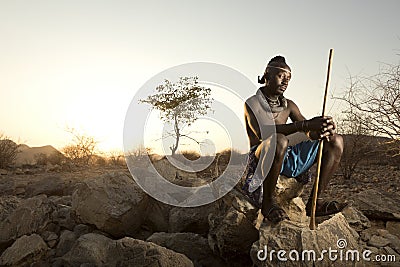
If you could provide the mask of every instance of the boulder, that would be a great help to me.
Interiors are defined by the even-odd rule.
[[[373,189],[369,189],[361,192],[354,197],[354,206],[362,212],[366,216],[371,219],[382,220],[386,221],[389,220],[400,220],[400,207],[398,204],[400,200],[397,196],[379,192]]]
[[[154,162],[148,167],[148,171],[152,173],[156,172],[164,178],[169,181],[183,186],[190,186],[184,181],[194,181],[198,180],[197,177],[196,172],[194,172],[190,166],[183,165],[182,167],[175,166],[171,163],[169,159],[165,158]],[[175,161],[175,164],[179,164],[179,161]],[[191,171],[184,171],[185,168]]]
[[[251,246],[258,238],[258,231],[256,227],[257,223],[258,209],[253,206],[242,193],[236,190],[231,190],[221,201],[217,202],[220,206],[216,211],[210,214],[208,218],[210,227],[208,238],[209,245],[213,252],[221,257],[225,260],[230,262],[234,261],[239,262],[244,265],[249,265],[251,262],[248,253]]]
[[[61,232],[60,238],[56,248],[56,256],[60,257],[67,253],[70,250],[77,239],[78,238],[75,233],[68,230],[65,230]]]
[[[316,260],[320,258],[322,250],[327,250],[330,248],[338,250],[356,250],[361,251],[357,242],[358,234],[351,228],[342,214],[338,213],[331,218],[319,224],[317,230],[310,230],[307,223],[301,223],[285,220],[276,224],[265,222],[261,225],[259,233],[259,240],[254,243],[250,251],[251,259],[256,266],[339,266],[344,265],[347,263],[339,260],[335,261],[330,261],[327,253],[321,261]],[[277,254],[281,249],[285,254],[278,256],[282,259],[279,260]],[[315,259],[314,259],[311,251],[315,251]],[[295,259],[298,256],[300,260]],[[286,257],[287,261],[283,261]]]
[[[276,186],[277,202],[280,207],[285,210],[291,221],[300,222],[300,223],[308,221],[307,220],[305,209],[305,205],[303,201],[300,197],[301,193],[302,193],[304,188],[304,184],[297,182],[297,180],[293,178],[288,178],[282,175],[278,177],[277,185]]]
[[[0,197],[0,222],[5,220],[18,206],[21,200],[21,199],[15,196],[6,196],[8,195]]]
[[[167,232],[169,227],[169,218],[170,212],[174,207],[170,205],[166,204],[154,199],[151,199],[149,206],[147,210],[147,215],[145,220],[144,223],[148,228],[154,232]]]
[[[400,222],[396,221],[387,221],[386,224],[386,228],[389,232],[390,233],[394,235],[395,235],[400,238]]]
[[[149,200],[147,195],[133,180],[133,179],[122,173],[113,174],[112,172],[94,179],[87,179],[78,185],[72,196],[72,208],[75,213],[82,222],[95,225],[97,228],[116,237],[121,237],[127,235],[132,235],[138,230],[144,219],[146,214]]]
[[[170,211],[169,215],[168,232],[172,233],[181,232],[189,232],[207,235],[208,231],[209,231],[208,216],[216,210],[216,202],[202,206],[196,207],[190,207],[186,208],[182,207],[173,207]]]
[[[138,267],[143,266],[169,266],[173,267],[178,266],[193,266],[193,263],[184,255],[162,247],[150,242],[147,242],[127,237],[117,240],[113,240],[102,235],[93,233],[89,233],[80,237],[75,243],[69,252],[55,262],[54,265],[59,266],[133,266]]]
[[[350,206],[350,207],[345,208],[342,212],[350,226],[354,229],[359,232],[367,228],[371,227],[371,224],[369,220],[364,214],[354,207]]]
[[[378,248],[386,246],[390,244],[390,241],[382,236],[374,235],[369,239],[368,244],[370,246],[376,247]]]
[[[74,234],[78,237],[85,234],[89,233],[93,231],[92,227],[89,226],[84,224],[79,224],[75,226],[73,230]]]
[[[262,222],[263,218],[261,214],[257,208],[249,202],[247,197],[240,191],[234,189],[222,198],[223,208],[214,213],[209,216],[210,231],[208,236],[209,244],[213,251],[225,259],[230,261],[234,258],[238,258],[239,254],[242,259],[248,257],[251,246],[259,238],[258,229]],[[303,190],[304,185],[298,182],[293,178],[288,178],[284,176],[279,176],[276,188],[276,196],[278,204],[286,211],[289,217],[293,222],[304,223],[307,219],[305,211],[305,206],[300,196]]]
[[[39,179],[31,181],[25,188],[25,196],[29,197],[35,196],[41,194],[45,194],[48,196],[58,196],[71,195],[73,191],[75,185],[70,182],[64,179],[63,177],[54,175],[43,175]]]
[[[382,229],[378,229],[377,232],[378,233],[380,237],[384,238],[389,241],[389,242],[388,246],[394,250],[398,253],[400,253],[400,239],[395,235],[391,234],[388,230]]]
[[[64,204],[59,204],[55,206],[55,209],[52,214],[52,218],[53,222],[57,223],[60,227],[63,227],[67,229],[72,230],[77,223],[76,221],[77,221],[74,211],[73,211],[71,206],[63,205]]]
[[[30,264],[36,262],[45,255],[48,248],[45,242],[38,234],[33,234],[28,236],[24,235],[16,240],[13,244],[4,251],[0,258],[0,266],[30,266]]]
[[[40,195],[32,198],[21,200],[15,210],[12,211],[4,220],[0,222],[0,247],[8,246],[11,242],[19,237],[37,232],[39,232],[45,228],[47,224],[51,222],[51,214],[54,209],[53,203],[44,195]]]
[[[163,247],[165,247],[179,253],[186,255],[194,264],[194,266],[229,266],[222,259],[215,255],[213,253],[208,244],[208,240],[200,235],[192,233],[169,233],[162,232],[158,233],[155,233],[149,237],[146,241],[152,242]]]

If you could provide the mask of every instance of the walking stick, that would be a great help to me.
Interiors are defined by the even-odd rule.
[[[319,147],[317,157],[317,171],[316,178],[314,184],[314,190],[312,198],[311,213],[309,228],[312,230],[316,229],[315,216],[316,209],[316,205],[318,193],[318,189],[320,174],[322,156],[323,148],[323,140],[319,140]],[[333,49],[330,49],[328,66],[326,82],[325,88],[324,99],[323,103],[322,116],[325,116],[325,112],[327,95],[330,78],[331,68],[332,59],[333,55]]]

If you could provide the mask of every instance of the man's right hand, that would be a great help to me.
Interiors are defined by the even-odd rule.
[[[319,116],[306,121],[306,125],[309,131],[314,131],[320,134],[320,138],[326,138],[330,136],[334,135],[334,131],[336,128],[336,126],[331,116],[327,116],[321,117],[323,116]]]

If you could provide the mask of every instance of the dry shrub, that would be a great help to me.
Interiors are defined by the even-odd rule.
[[[2,134],[0,134],[0,168],[5,168],[15,163],[16,157],[18,153],[18,148],[19,146],[13,141],[7,137]]]
[[[242,161],[243,157],[239,150],[230,148],[227,148],[217,153],[218,163],[224,165],[226,165],[230,163],[233,164],[240,164]]]
[[[201,156],[197,151],[191,150],[184,150],[186,151],[181,151],[180,154],[184,156],[187,159],[193,161],[197,160],[202,157]]]

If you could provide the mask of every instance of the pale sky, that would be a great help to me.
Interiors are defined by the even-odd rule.
[[[38,1],[0,0],[0,132],[31,146],[51,145],[60,149],[71,141],[71,136],[65,131],[65,127],[73,127],[98,139],[101,149],[122,149],[122,133],[126,111],[136,91],[153,76],[170,67],[191,62],[212,62],[229,66],[244,74],[256,84],[257,75],[261,75],[270,58],[279,54],[284,56],[292,69],[292,80],[285,95],[296,102],[305,116],[309,118],[320,114],[329,48],[335,48],[332,73],[331,93],[338,95],[346,85],[349,74],[355,75],[360,73],[375,74],[379,69],[380,62],[399,63],[400,35],[400,1],[188,1],[53,1]],[[329,99],[327,111],[337,112],[341,107]],[[249,89],[249,96],[255,92]]]

